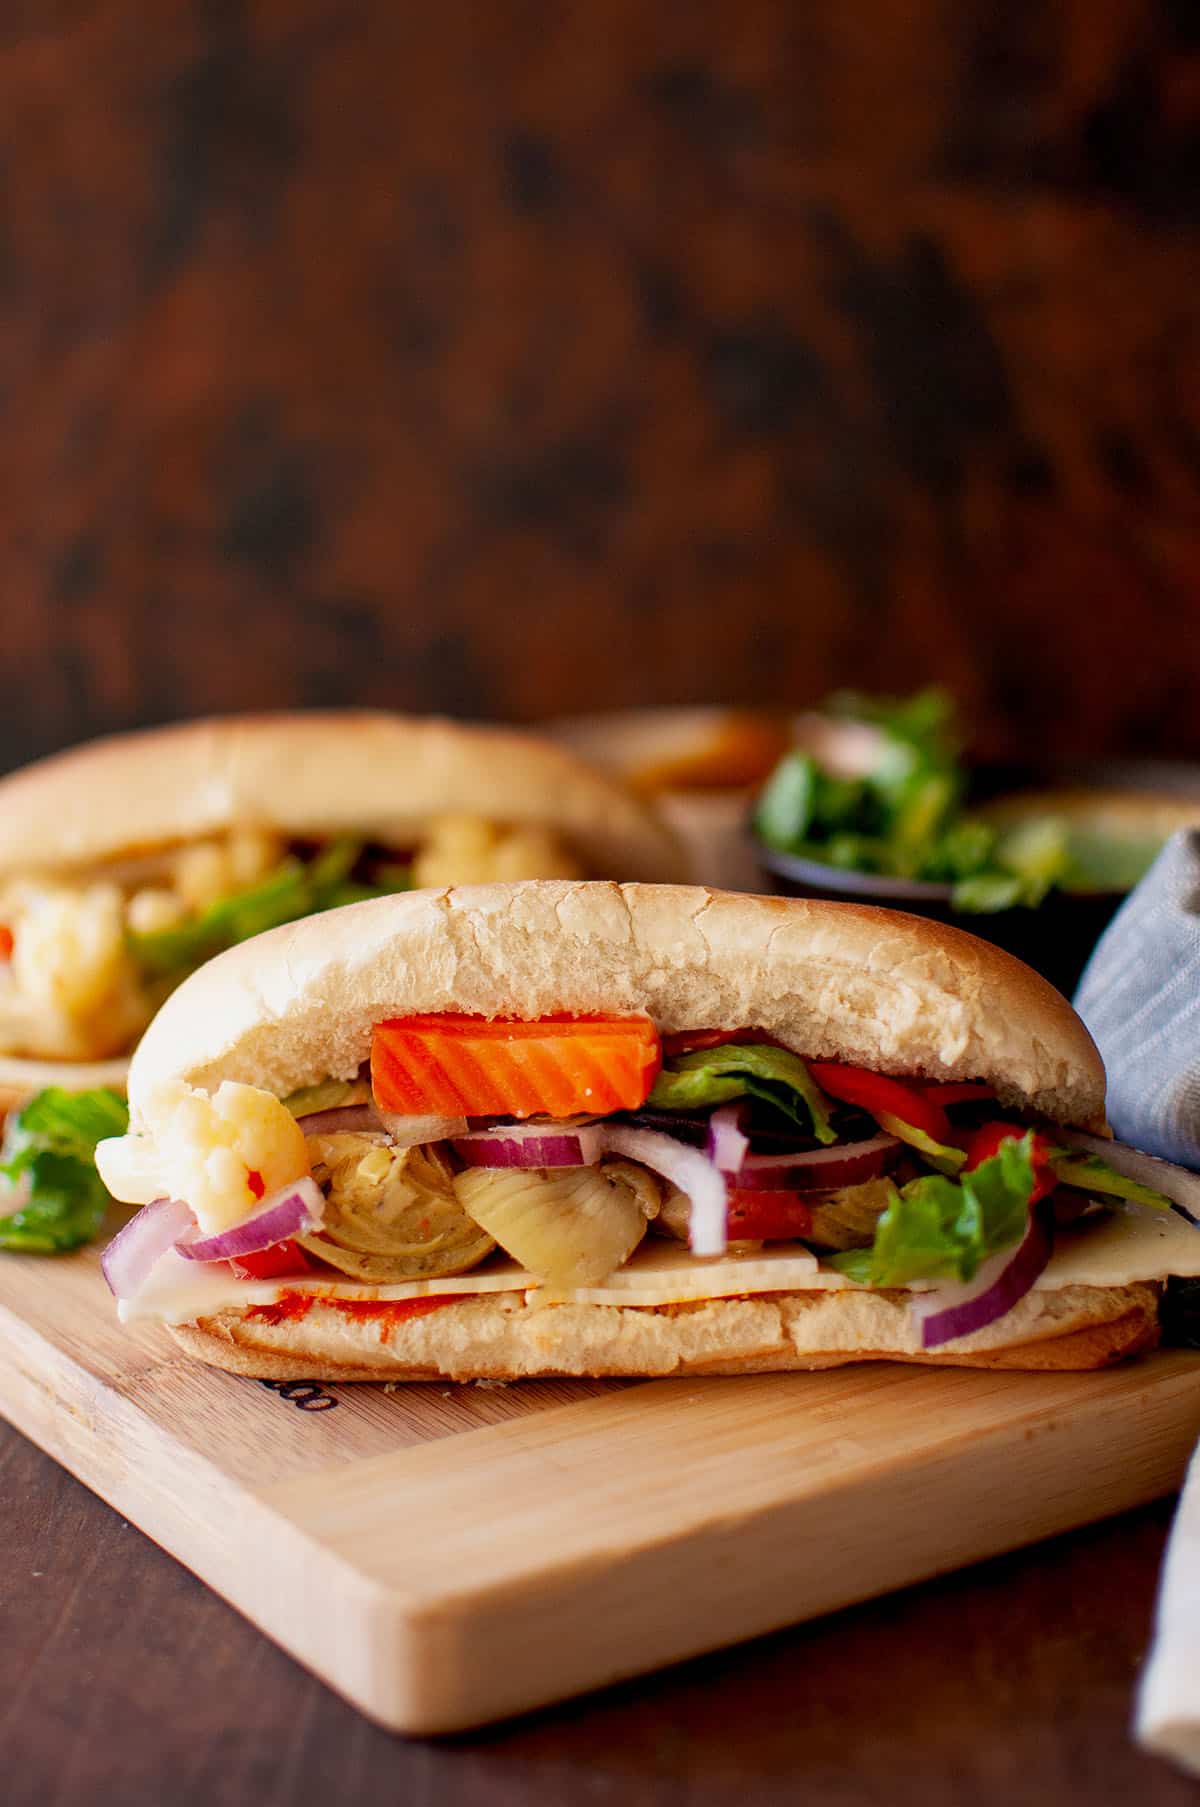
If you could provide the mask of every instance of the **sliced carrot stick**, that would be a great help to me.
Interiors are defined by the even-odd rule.
[[[431,1015],[385,1021],[375,1027],[372,1048],[372,1086],[380,1109],[402,1115],[489,1116],[494,1115],[563,1117],[638,1108],[646,1099],[661,1063],[659,1037],[649,1018],[549,1017],[534,1022],[449,1015]]]

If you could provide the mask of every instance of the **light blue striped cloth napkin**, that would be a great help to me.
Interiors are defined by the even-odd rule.
[[[1074,1003],[1098,1045],[1108,1076],[1108,1115],[1117,1139],[1190,1168],[1200,1167],[1200,831],[1188,830],[1172,837],[1102,936],[1082,976]]]
[[[1200,831],[1180,832],[1169,841],[1101,938],[1079,984],[1074,1003],[1099,1046],[1108,1074],[1108,1116],[1118,1140],[1189,1167],[1200,1167]],[[1133,1729],[1139,1744],[1200,1776],[1200,1452],[1194,1454],[1172,1531],[1160,1585],[1152,1647],[1140,1680]]]

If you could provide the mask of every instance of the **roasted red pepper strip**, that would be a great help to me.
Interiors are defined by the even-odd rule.
[[[983,1125],[971,1134],[967,1147],[967,1158],[963,1171],[970,1171],[997,1153],[1003,1142],[1009,1139],[1021,1139],[1030,1132],[1023,1126],[1003,1121],[993,1121]],[[1034,1130],[1032,1134],[1032,1164],[1035,1182],[1029,1203],[1036,1203],[1053,1191],[1058,1183],[1051,1164],[1051,1144],[1047,1137]]]
[[[299,1245],[289,1238],[265,1249],[237,1257],[228,1264],[239,1278],[268,1279],[316,1271],[316,1265]]]
[[[993,1087],[983,1082],[941,1082],[923,1084],[920,1088],[927,1099],[943,1108],[961,1103],[994,1099],[996,1094]]]
[[[954,1138],[950,1123],[940,1105],[932,1101],[915,1085],[862,1069],[827,1061],[808,1060],[806,1064],[814,1080],[832,1098],[862,1108],[878,1118],[888,1116],[910,1125],[938,1145],[953,1145]]]
[[[812,1229],[812,1203],[803,1201],[795,1192],[788,1190],[744,1190],[730,1188],[727,1209],[727,1234],[731,1240],[788,1240],[805,1237]]]
[[[14,948],[14,939],[12,930],[8,925],[0,924],[0,962],[6,962],[11,959]]]

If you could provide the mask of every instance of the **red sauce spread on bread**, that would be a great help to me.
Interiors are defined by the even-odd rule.
[[[334,1298],[323,1301],[330,1307],[354,1319],[369,1321],[373,1319],[392,1324],[429,1313],[442,1306],[458,1302],[468,1295],[439,1295],[400,1300],[350,1300]]]
[[[424,1315],[443,1306],[457,1302],[467,1295],[443,1295],[402,1300],[355,1300],[335,1298],[323,1298],[313,1293],[285,1290],[274,1302],[249,1306],[246,1318],[273,1325],[302,1320],[316,1303],[320,1303],[355,1320],[378,1321],[384,1331],[404,1320]]]
[[[247,1318],[273,1325],[303,1319],[316,1301],[312,1294],[286,1290],[273,1302],[250,1306],[246,1313]]]

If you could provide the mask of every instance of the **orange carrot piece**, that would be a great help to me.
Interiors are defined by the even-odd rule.
[[[649,1018],[549,1017],[534,1022],[449,1015],[429,1015],[383,1021],[374,1030],[371,1059],[373,1095],[381,1110],[404,1115],[562,1117],[638,1108],[646,1099],[661,1063],[660,1039]]]

